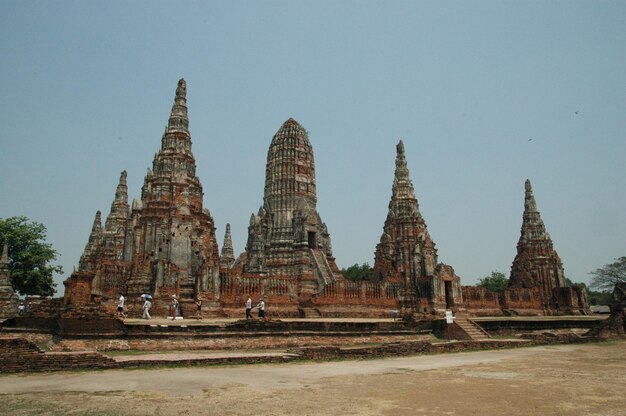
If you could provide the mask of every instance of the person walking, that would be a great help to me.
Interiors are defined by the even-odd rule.
[[[151,319],[149,312],[152,305],[152,304],[148,298],[146,297],[144,297],[143,312],[143,319]]]
[[[124,313],[124,308],[125,298],[122,293],[120,296],[117,306],[117,311],[118,317],[121,317],[122,319],[126,318],[126,315]]]
[[[249,295],[248,298],[245,304],[246,310],[246,319],[252,319],[251,311],[252,309],[252,301]]]
[[[179,303],[176,297],[176,295],[172,295],[172,300],[170,306],[170,314],[172,318],[172,320],[175,320],[176,318],[179,306]]]
[[[264,298],[261,298],[257,306],[258,310],[258,315],[260,319],[264,319],[265,317],[265,303],[263,299]]]
[[[195,303],[197,307],[197,319],[202,319],[202,298],[198,295],[195,300]]]

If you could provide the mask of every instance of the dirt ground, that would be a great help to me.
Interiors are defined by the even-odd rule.
[[[378,360],[295,363],[267,365],[178,368],[169,369],[88,371],[42,374],[0,376],[0,414],[21,415],[47,414],[54,415],[252,415],[472,415],[491,416],[514,415],[626,415],[626,341],[613,341],[604,343],[550,346],[504,350],[392,358]]]

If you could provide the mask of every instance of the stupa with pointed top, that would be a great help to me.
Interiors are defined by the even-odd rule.
[[[220,255],[220,270],[224,269],[225,270],[229,269],[235,262],[233,245],[232,241],[230,224],[227,222],[226,227],[225,234]]]
[[[219,253],[215,235],[214,221],[208,210],[203,208],[203,189],[196,172],[195,160],[192,151],[186,100],[186,83],[182,78],[178,84],[168,123],[161,140],[161,147],[145,177],[140,200],[134,200],[131,207],[128,202],[127,175],[126,170],[121,173],[110,212],[102,229],[99,211],[96,215],[90,236],[77,270],[66,282],[66,303],[89,302],[95,296],[114,297],[127,292],[130,296],[148,293],[156,297],[176,294],[184,301],[191,301],[200,294],[206,299],[219,299]]]
[[[316,210],[317,199],[314,154],[307,132],[298,122],[291,117],[280,128],[273,137],[268,151],[263,202],[257,213],[251,215],[248,231],[248,239],[242,262],[242,274],[247,276],[285,278],[297,282],[297,295],[301,300],[321,291],[325,285],[336,280],[340,275],[333,256],[330,238],[327,227]]]
[[[2,244],[2,251],[0,257],[0,318],[10,318],[16,316],[18,312],[19,297],[15,292],[12,285],[9,267],[8,244]]]
[[[530,180],[525,181],[525,197],[523,219],[520,238],[517,244],[517,254],[512,264],[509,286],[516,288],[539,288],[544,302],[547,306],[551,301],[553,289],[566,286],[563,266],[560,258],[553,246],[553,242],[545,227],[537,207]]]
[[[456,276],[452,267],[438,262],[437,251],[428,231],[426,224],[421,214],[410,176],[405,154],[404,144],[401,139],[396,147],[396,163],[391,197],[381,239],[375,250],[375,263],[373,269],[374,279],[400,283],[399,304],[406,312],[445,309],[462,304],[460,278]]]

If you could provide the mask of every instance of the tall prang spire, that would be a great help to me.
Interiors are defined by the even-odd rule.
[[[2,253],[0,257],[0,319],[12,317],[17,313],[17,310],[19,299],[12,286],[9,267],[8,248],[8,244],[3,244]]]
[[[407,163],[405,156],[404,141],[400,140],[396,147],[397,152],[395,165],[396,164],[392,189],[392,196],[389,205],[389,215],[397,217],[420,217],[419,205],[415,195],[414,188],[411,180]]]
[[[317,199],[314,154],[307,132],[296,120],[290,118],[285,121],[274,135],[268,150],[267,157],[263,203],[257,214],[252,216],[248,229],[245,262],[242,266],[242,272],[261,276],[282,277],[298,282],[297,292],[300,299],[306,299],[337,278],[339,272],[332,254],[332,246],[327,227],[322,221],[316,210]]]
[[[264,207],[290,212],[303,206],[315,211],[317,199],[316,188],[315,167],[313,150],[306,131],[295,119],[289,117],[282,125],[273,137],[267,157],[264,197]],[[291,226],[291,220],[286,218],[289,224],[281,224],[281,226]]]
[[[434,309],[445,308],[460,300],[460,280],[451,267],[438,262],[437,250],[430,236],[425,222],[419,211],[419,207],[410,176],[405,154],[404,144],[401,139],[396,147],[396,158],[392,194],[380,241],[376,247],[373,274],[374,278],[387,281],[399,285],[399,306],[403,314],[411,314],[418,309],[418,298],[427,299]]]
[[[161,150],[154,156],[152,172],[155,176],[184,176],[191,177],[195,182],[195,169],[196,171],[195,161],[191,147],[192,146],[186,98],[187,91],[185,79],[180,79],[177,86],[175,96],[167,126],[161,140]]]
[[[90,235],[87,243],[79,261],[79,271],[95,272],[95,258],[101,245],[103,235],[101,221],[101,212],[97,210],[93,223]]]
[[[170,115],[167,130],[168,132],[177,131],[183,131],[188,133],[188,127],[189,123],[186,100],[186,84],[185,80],[181,78],[178,82],[174,101]]]
[[[565,286],[564,270],[560,258],[554,249],[552,239],[547,231],[537,207],[530,180],[526,179],[525,184],[525,194],[523,218],[519,239],[517,245],[517,254],[512,264],[510,282],[511,287],[521,287],[525,288],[540,287],[545,301],[548,302],[553,288]]]
[[[115,232],[119,230],[120,222],[124,222],[123,226],[126,226],[125,221],[127,220],[129,212],[127,178],[127,173],[125,170],[121,172],[119,182],[117,186],[114,199],[111,205],[111,209],[105,223],[105,230],[108,232]]]
[[[93,296],[116,297],[119,293],[136,294],[149,293],[155,296],[176,294],[184,301],[190,301],[199,295],[206,299],[219,299],[219,250],[215,235],[214,221],[208,209],[203,207],[203,190],[199,179],[195,174],[195,162],[191,149],[191,136],[188,129],[189,123],[186,98],[187,92],[185,80],[181,78],[178,82],[173,102],[167,103],[171,108],[159,148],[144,179],[140,200],[134,200],[131,211],[128,202],[127,172],[122,172],[117,186],[110,213],[102,225],[101,213],[97,213],[87,246],[80,262],[80,269],[66,281],[66,302],[71,303],[91,302]],[[90,278],[90,292],[83,289],[82,282]]]
[[[518,254],[520,249],[520,244],[523,245],[530,241],[549,241],[550,247],[552,243],[549,235],[546,231],[544,223],[538,210],[531,183],[528,178],[525,183],[525,195],[523,220],[520,239],[518,243]]]
[[[220,258],[220,267],[225,268],[229,268],[233,264],[235,260],[234,255],[234,251],[232,242],[230,224],[226,224],[226,229],[222,248]]]
[[[0,293],[5,289],[11,287],[9,268],[8,247],[7,243],[3,245],[2,253],[0,257]]]
[[[525,183],[525,212],[537,212],[537,207],[535,199],[533,193],[531,183],[529,179],[527,179]]]

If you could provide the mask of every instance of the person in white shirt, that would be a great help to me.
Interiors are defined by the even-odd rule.
[[[179,303],[176,297],[176,295],[172,295],[172,300],[170,306],[170,315],[172,318],[172,320],[175,320],[178,314],[179,310]]]
[[[261,298],[257,306],[257,307],[259,310],[258,314],[260,319],[264,319],[265,317],[265,304],[263,299]]]
[[[124,313],[124,309],[125,297],[122,295],[121,294],[117,305],[117,314],[123,318],[127,317],[126,316]]]
[[[250,319],[252,318],[251,314],[252,306],[252,301],[249,295],[248,298],[245,304],[246,310],[246,319]]]
[[[149,299],[148,298],[144,298],[145,300],[143,306],[143,319],[151,319],[151,315],[150,317],[149,311],[152,305]]]

